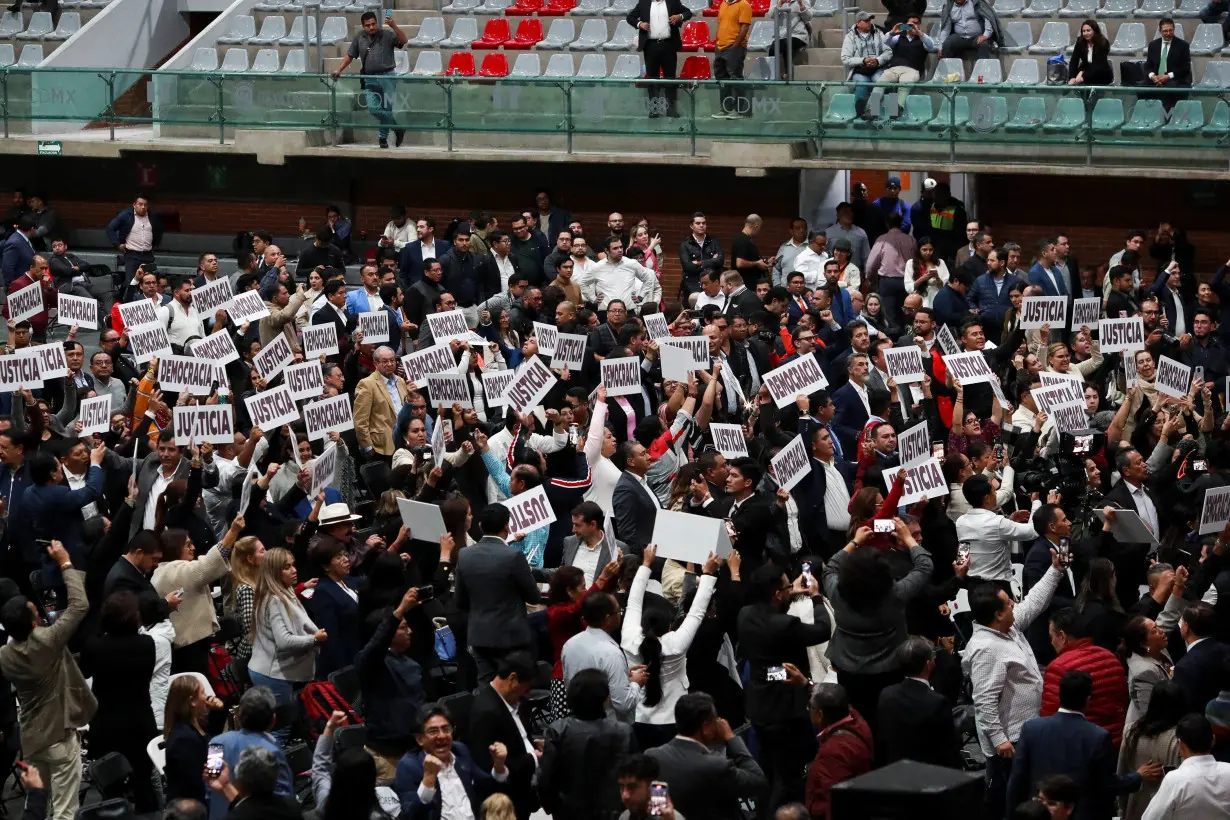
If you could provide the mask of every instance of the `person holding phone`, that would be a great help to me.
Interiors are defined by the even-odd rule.
[[[925,70],[928,54],[936,50],[936,44],[921,30],[921,14],[911,13],[904,22],[898,22],[889,29],[888,45],[893,53],[887,67],[879,78],[880,83],[915,83],[919,82]],[[903,106],[908,92],[905,88],[898,89],[899,104]]]
[[[397,86],[392,74],[395,69],[394,49],[404,47],[408,38],[394,20],[392,10],[386,10],[384,20],[386,28],[382,30],[376,11],[365,11],[361,17],[362,30],[351,43],[341,65],[332,73],[335,82],[356,58],[360,60],[362,77],[360,83],[368,110],[381,125],[378,135],[380,147],[387,149],[390,126],[397,122],[391,110]],[[406,130],[394,128],[396,146],[400,148]]]
[[[214,747],[208,743],[207,722],[210,709],[222,709],[222,702],[215,697],[207,696],[200,680],[191,676],[179,676],[172,682],[167,698],[164,721],[163,736],[165,741],[166,763],[164,770],[167,784],[166,795],[168,802],[178,798],[189,798],[204,802],[207,793],[200,773]],[[218,766],[222,763],[222,745],[216,745]]]

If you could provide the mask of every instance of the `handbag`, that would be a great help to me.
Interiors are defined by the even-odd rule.
[[[1064,58],[1062,55],[1057,55],[1047,60],[1047,66],[1046,85],[1066,85],[1069,79],[1068,67]]]

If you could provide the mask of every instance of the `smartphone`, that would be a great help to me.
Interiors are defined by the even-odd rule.
[[[879,533],[890,534],[896,529],[893,521],[889,519],[874,519],[873,524],[873,533]]]
[[[28,771],[31,767],[26,762],[19,760],[13,764],[24,772]]]
[[[1204,381],[1204,371],[1202,366],[1196,366],[1193,370],[1193,381]]]
[[[811,562],[804,562],[802,565],[802,574],[806,588],[811,589],[814,582],[814,577],[812,574]]]
[[[969,560],[970,552],[970,541],[961,541],[958,543],[957,556],[958,562],[965,562]]]
[[[661,781],[652,781],[650,788],[650,796],[648,808],[648,814],[651,816],[660,816],[666,811],[668,803],[668,783]]]
[[[767,668],[766,680],[772,682],[785,682],[788,678],[785,668],[781,666],[772,666]]]
[[[945,459],[945,445],[941,442],[934,442],[932,445],[932,457],[941,460]]]
[[[175,590],[175,595],[182,599],[185,593],[185,588],[181,587]]]
[[[393,15],[393,11],[390,9],[386,9],[384,13],[384,17],[386,20],[391,19]]]
[[[427,601],[434,600],[434,585],[426,585],[424,586],[417,587],[418,595],[418,602],[421,604]]]
[[[1006,453],[1006,449],[1005,445],[1001,443],[997,443],[994,448],[995,459],[998,461],[1003,461]]]
[[[733,543],[737,538],[737,532],[731,520],[725,518],[724,523],[728,537]]]
[[[1063,563],[1069,563],[1071,557],[1070,550],[1070,541],[1068,537],[1061,537],[1058,546],[1058,555]]]
[[[208,777],[215,778],[221,774],[224,764],[224,746],[221,744],[209,744],[206,757],[205,770]]]
[[[1207,461],[1198,459],[1192,461],[1192,470],[1196,472],[1207,472],[1208,468],[1207,465]]]

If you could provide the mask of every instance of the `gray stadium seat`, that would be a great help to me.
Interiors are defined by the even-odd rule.
[[[438,44],[442,48],[469,49],[472,42],[479,37],[477,20],[473,17],[462,17],[455,21],[449,36]]]
[[[1230,61],[1220,61],[1210,60],[1206,64],[1202,77],[1197,86],[1203,88],[1225,89],[1230,88]]]
[[[249,55],[246,49],[242,48],[231,48],[224,55],[221,67],[222,72],[246,72],[249,68]]]
[[[441,11],[445,13],[456,14],[462,14],[471,12],[479,6],[478,0],[453,0],[453,2],[447,6],[442,7]]]
[[[1004,24],[1001,28],[1004,40],[1000,50],[1004,53],[1025,53],[1033,43],[1031,23],[1024,21],[1016,21]]]
[[[770,19],[754,21],[750,31],[748,46],[748,51],[767,51],[772,44],[774,39],[774,21]]]
[[[51,12],[34,12],[31,17],[29,24],[24,31],[16,35],[16,39],[23,40],[31,40],[42,39],[54,30]]]
[[[304,0],[288,0],[281,5],[281,11],[293,14],[301,14],[304,6]]]
[[[1123,133],[1150,134],[1157,132],[1163,125],[1165,121],[1165,114],[1161,100],[1142,99],[1137,101],[1133,107],[1130,118],[1122,127]]]
[[[1096,102],[1092,116],[1092,127],[1094,132],[1101,133],[1111,133],[1119,129],[1124,121],[1124,110],[1123,101],[1118,98],[1102,98]]]
[[[403,49],[396,49],[394,52],[395,63],[394,72],[395,75],[407,75],[410,71],[409,54]]]
[[[15,67],[22,68],[31,68],[36,67],[43,61],[44,57],[43,48],[41,44],[26,44],[22,49]]]
[[[565,50],[577,37],[575,20],[565,18],[558,18],[552,20],[543,40],[537,44],[537,48],[545,50]]]
[[[531,53],[522,53],[517,55],[510,73],[510,77],[536,78],[541,75],[541,62],[540,55]]]
[[[1023,57],[1014,59],[1005,83],[1012,85],[1036,85],[1041,83],[1041,74],[1037,58]]]
[[[753,58],[749,67],[745,69],[745,78],[749,80],[764,81],[770,81],[775,79],[775,72],[772,57],[763,56]]]
[[[609,4],[609,0],[583,0],[569,13],[573,15],[600,15],[604,13]]]
[[[574,57],[570,54],[555,54],[550,57],[547,67],[543,76],[557,78],[568,78],[573,77],[575,72],[574,65]]]
[[[1140,18],[1159,18],[1167,16],[1172,16],[1175,10],[1175,0],[1142,0],[1141,6],[1134,12],[1134,16]]]
[[[937,83],[944,83],[949,82],[949,77],[954,74],[958,76],[958,81],[964,81],[965,78],[963,62],[961,58],[941,58],[937,62],[931,81]]]
[[[323,0],[320,6],[320,10],[323,12],[340,12],[344,11],[347,5],[346,0]]]
[[[612,0],[611,5],[604,10],[603,14],[607,16],[612,16],[625,17],[637,4],[637,0]]]
[[[81,21],[80,14],[74,11],[62,12],[56,30],[47,35],[44,39],[56,41],[67,40],[81,28]]]
[[[1011,16],[1019,16],[1024,7],[1024,0],[1000,0],[993,5],[997,15],[1002,19]]]
[[[955,97],[955,105],[950,109],[949,100],[947,96],[940,97],[937,115],[927,126],[929,130],[940,131],[951,126],[959,128],[963,126],[968,122],[970,114],[969,98],[963,95]]]
[[[217,49],[212,47],[197,47],[192,62],[189,68],[193,71],[217,71],[219,66]]]
[[[347,19],[343,16],[330,16],[325,19],[321,27],[319,42],[323,45],[331,45],[343,42],[348,37],[348,24]]]
[[[381,7],[380,0],[356,0],[343,8],[346,13],[363,13],[367,11],[379,12]]]
[[[944,0],[927,0],[924,16],[934,17],[938,17],[942,12],[944,4]],[[997,15],[999,12],[998,5],[996,7]]]
[[[284,63],[280,70],[281,73],[295,73],[299,74],[306,73],[307,69],[306,51],[302,48],[297,48],[288,52]]]
[[[1192,18],[1199,18],[1203,9],[1206,4],[1205,0],[1181,0],[1179,7],[1176,9],[1173,16],[1177,17]]]
[[[472,13],[479,14],[495,14],[502,15],[507,8],[512,4],[511,0],[484,0],[483,4],[474,9]]]
[[[230,29],[228,34],[217,39],[218,44],[233,44],[244,43],[256,34],[256,27],[254,17],[250,15],[239,15],[232,19]]]
[[[280,68],[280,56],[279,51],[275,48],[265,48],[259,50],[253,62],[251,69],[252,73],[272,73],[277,72]]]
[[[281,16],[271,16],[264,19],[258,34],[248,39],[247,43],[258,45],[272,45],[286,36],[286,27],[285,18]]]
[[[1004,125],[1007,131],[1035,131],[1041,128],[1045,122],[1047,115],[1045,98],[1038,96],[1026,96],[1021,98],[1013,118]]]
[[[1199,131],[1204,125],[1203,107],[1200,100],[1181,100],[1176,103],[1167,122],[1161,128],[1162,133],[1182,135],[1191,134]]]
[[[1059,12],[1062,0],[1031,0],[1030,5],[1021,12],[1021,16],[1028,17],[1044,17],[1048,18],[1056,16]]]
[[[1121,18],[1135,13],[1137,5],[1137,0],[1106,0],[1102,7],[1097,10],[1097,16],[1101,18]]]
[[[1028,48],[1028,53],[1045,54],[1054,54],[1068,51],[1073,39],[1071,34],[1070,25],[1066,22],[1051,21],[1045,23],[1036,43]]]
[[[280,10],[282,6],[281,0],[263,0],[265,1],[255,4],[252,8],[256,11],[276,12]]]
[[[1068,0],[1067,4],[1059,13],[1059,17],[1087,18],[1093,16],[1097,9],[1098,4],[1098,0]]]
[[[420,25],[415,37],[408,40],[406,45],[410,47],[428,47],[436,45],[446,38],[446,30],[444,18],[440,16],[425,17]]]
[[[305,39],[305,25],[303,16],[294,16],[292,20],[291,27],[287,35],[279,39],[279,45],[290,46],[301,45]],[[317,35],[316,17],[307,17],[306,38],[308,42],[314,42]]]
[[[437,51],[430,50],[418,52],[412,74],[419,76],[433,76],[442,74],[444,70],[444,66],[441,52]]]
[[[1202,24],[1197,26],[1190,44],[1191,55],[1206,56],[1219,53],[1225,45],[1221,24]]]
[[[596,53],[584,55],[578,68],[575,76],[579,79],[598,79],[607,77],[606,60],[605,55]]]
[[[18,12],[4,11],[2,16],[0,16],[0,38],[6,39],[14,37],[24,29],[24,17],[22,13]]]
[[[836,15],[840,9],[840,0],[816,0],[810,8],[814,17],[827,17]]]
[[[642,60],[639,54],[622,54],[617,56],[616,60],[609,76],[613,78],[628,79],[637,79],[643,76],[644,72]]]
[[[573,50],[591,50],[600,49],[607,40],[607,26],[605,21],[601,19],[589,19],[584,22],[577,38],[569,47]]]
[[[1043,131],[1071,133],[1081,128],[1085,125],[1085,112],[1084,101],[1078,97],[1065,97],[1058,99],[1050,118],[1043,126]]]
[[[1145,32],[1145,27],[1143,23],[1135,22],[1125,22],[1120,24],[1116,37],[1111,46],[1110,53],[1114,55],[1132,55],[1143,51],[1146,47]]]
[[[998,59],[993,58],[976,60],[973,67],[970,72],[969,79],[976,82],[981,75],[982,81],[987,84],[999,84],[1003,82],[1002,67]]]
[[[690,10],[694,16],[702,14],[704,9],[709,5],[705,0],[682,0],[682,5]],[[575,14],[578,12],[574,9],[572,13]]]
[[[980,99],[976,97],[971,109],[969,121],[966,126],[967,130],[971,130],[984,133],[995,130],[1003,126],[1008,120],[1008,112],[1007,99],[999,95],[991,95]]]
[[[16,55],[13,44],[9,43],[0,43],[0,67],[8,67],[13,65],[16,61]]]

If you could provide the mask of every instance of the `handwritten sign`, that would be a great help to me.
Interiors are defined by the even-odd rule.
[[[284,334],[278,333],[261,350],[252,360],[254,366],[262,378],[268,381],[272,380],[276,374],[293,361],[294,357],[292,349]]]
[[[580,371],[583,365],[587,339],[585,335],[557,333],[551,367],[557,369],[564,369]]]
[[[806,446],[801,436],[796,436],[773,457],[770,463],[771,472],[781,488],[788,491],[801,481],[811,470],[810,460]]]
[[[727,459],[742,457],[747,457],[749,453],[745,436],[741,427],[737,424],[710,423],[709,430],[712,435],[715,448]]]
[[[98,329],[98,304],[96,300],[79,297],[64,293],[60,293],[57,297],[57,324],[67,326],[77,325],[81,329]]]
[[[662,313],[651,313],[642,315],[650,340],[659,341],[663,339],[670,338],[670,333],[669,324]]]
[[[528,533],[555,522],[556,517],[543,486],[539,486],[500,502],[509,508],[511,515],[509,527],[511,533]]]
[[[110,427],[111,403],[111,394],[99,396],[82,400],[79,407],[79,414],[77,419],[82,425],[80,435],[86,436],[98,433],[106,433]]]
[[[1078,430],[1088,429],[1089,425],[1085,410],[1085,405],[1083,401],[1071,401],[1052,405],[1049,415],[1060,432],[1070,432]]]
[[[1042,296],[1034,297],[1030,296],[1022,299],[1020,328],[1025,329],[1038,329],[1045,325],[1057,330],[1067,326],[1067,296]]]
[[[217,379],[217,366],[213,360],[185,356],[169,355],[160,359],[158,371],[158,379],[160,387],[163,391],[176,393],[187,391],[196,396],[208,396],[212,391],[213,382]]]
[[[331,442],[320,455],[311,462],[311,489],[310,498],[314,499],[327,487],[333,483],[337,465],[337,445]]]
[[[807,395],[827,387],[828,382],[813,353],[801,357],[765,374],[763,378],[778,408],[783,408],[794,402],[798,395]]]
[[[904,384],[923,381],[926,376],[921,356],[921,352],[917,346],[911,344],[904,346],[884,349],[885,360],[889,374],[899,384]]]
[[[321,356],[338,355],[340,351],[336,324],[330,323],[306,326],[303,331],[302,341],[305,358],[316,358]]]
[[[1157,392],[1177,398],[1181,398],[1187,395],[1191,380],[1191,367],[1182,364],[1166,356],[1162,356],[1158,364],[1155,383]]]
[[[119,310],[124,327],[130,331],[134,329],[161,324],[156,308],[150,299],[142,297],[132,302],[119,304]]]
[[[1099,330],[1100,348],[1102,353],[1108,353],[1140,350],[1145,347],[1145,336],[1142,316],[1135,317],[1114,319],[1101,319],[1099,323]]]
[[[427,385],[426,377],[431,374],[443,373],[457,370],[457,363],[451,350],[447,343],[438,343],[431,347],[403,356],[401,360],[407,381],[414,383],[416,387],[423,388]]]
[[[933,457],[908,468],[891,468],[883,470],[883,477],[887,488],[891,489],[892,485],[901,469],[905,469],[905,477],[901,505],[909,505],[925,498],[933,498],[948,495],[949,491],[937,460]]]
[[[233,294],[229,279],[225,277],[221,277],[202,286],[193,289],[191,296],[193,309],[206,316],[211,316],[220,309],[224,309],[233,298]]]
[[[482,378],[483,388],[487,405],[492,408],[505,406],[504,393],[516,375],[516,371],[510,370],[501,370],[499,371],[482,371]]]
[[[539,353],[549,356],[553,355],[556,350],[559,333],[557,327],[539,322],[533,322],[533,331],[537,344]]]
[[[614,359],[608,358],[601,361],[601,379],[607,390],[607,396],[612,397],[630,395],[640,395],[642,389],[641,376],[641,364],[638,357],[633,356]]]
[[[13,392],[23,389],[34,389],[43,387],[43,381],[39,372],[37,359],[15,355],[0,356],[0,392]]]
[[[507,406],[511,406],[517,413],[524,413],[526,409],[537,405],[558,380],[537,357],[532,357],[527,364],[519,369],[503,395]]]
[[[261,319],[270,315],[268,308],[258,291],[250,290],[234,295],[227,309],[231,319],[236,325],[240,325]]]
[[[427,315],[426,320],[430,328],[433,340],[438,344],[445,343],[454,339],[463,339],[469,336],[470,331],[463,312],[458,309],[450,311],[444,311]]]
[[[434,408],[450,408],[456,403],[467,409],[473,407],[469,392],[467,377],[456,372],[443,374],[428,374],[427,379],[427,388]]]
[[[231,335],[225,330],[220,330],[202,339],[196,340],[190,344],[190,352],[195,356],[204,359],[209,359],[215,366],[222,366],[238,359],[239,355]]]
[[[164,327],[159,324],[155,324],[136,329],[127,328],[129,344],[135,359],[139,364],[155,357],[161,358],[172,354],[171,342]]]
[[[298,419],[299,415],[288,387],[284,384],[273,389],[267,390],[246,398],[246,406],[253,425],[269,432],[282,424],[288,424]]]
[[[1203,535],[1221,532],[1230,521],[1230,486],[1206,489],[1199,527],[1199,534]]]
[[[930,438],[927,423],[922,422],[904,431],[898,438],[898,449],[902,465],[906,467],[912,467],[931,458]]]
[[[387,312],[382,309],[378,311],[358,314],[358,328],[363,334],[362,344],[373,344],[388,343],[390,339],[390,332]]]
[[[66,377],[69,371],[66,360],[64,347],[62,343],[49,343],[25,348],[18,351],[17,355],[33,358],[37,360],[39,374],[41,379],[46,380]]]
[[[959,380],[963,387],[978,383],[992,382],[997,380],[981,350],[942,357],[950,375]]]
[[[44,308],[41,282],[36,282],[8,295],[9,321],[18,322],[44,312]]]
[[[302,407],[302,415],[309,440],[323,439],[330,432],[343,432],[354,428],[351,403],[348,395],[341,395],[306,404]]]
[[[176,445],[184,446],[192,442],[198,443],[207,442],[214,444],[234,444],[233,406],[229,405],[218,405],[176,406],[173,414]]]
[[[324,394],[324,388],[322,370],[318,361],[309,361],[287,367],[284,374],[286,386],[289,388],[292,398],[296,400],[318,398]]]
[[[1097,327],[1102,309],[1102,301],[1100,297],[1088,297],[1074,300],[1073,304],[1071,328],[1077,330],[1083,327],[1093,328]]]
[[[935,339],[940,344],[942,355],[946,356],[959,354],[961,350],[955,338],[947,325],[940,325],[938,330],[935,335]]]

